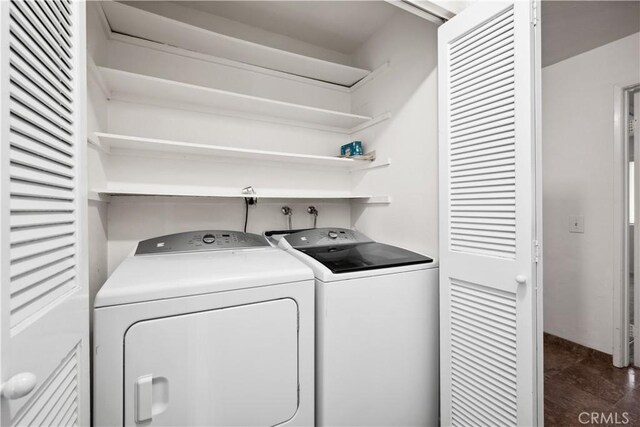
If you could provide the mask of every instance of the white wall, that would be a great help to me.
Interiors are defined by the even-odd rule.
[[[92,306],[96,294],[107,278],[108,270],[108,256],[107,203],[90,199],[88,207],[88,231],[89,240],[88,253],[89,275],[89,299]],[[87,133],[90,134],[96,131],[107,130],[107,101],[93,75],[88,72],[87,79]],[[87,57],[101,60],[105,50],[106,40],[96,8],[96,4],[90,2],[87,6]],[[88,175],[89,185],[102,185],[105,181],[106,177],[103,165],[104,154],[95,150],[90,144],[87,153]]]
[[[390,195],[392,202],[389,206],[369,206],[353,205],[352,210],[352,222],[356,228],[376,240],[393,244],[433,256],[437,256],[438,242],[437,101],[437,26],[408,13],[398,13],[360,49],[355,54],[356,66],[375,68],[390,60],[390,67],[380,76],[353,94],[351,107],[355,113],[377,116],[387,111],[392,113],[391,119],[357,134],[352,138],[362,140],[367,152],[375,149],[380,157],[392,159],[391,166],[364,173],[352,174],[353,185],[357,192]]]
[[[350,65],[351,59],[349,55],[308,43],[289,37],[212,14],[196,9],[183,6],[180,2],[154,1],[126,1],[129,5],[199,27],[237,38],[272,47],[343,64]]]
[[[109,275],[135,247],[138,241],[162,235],[186,231],[210,229],[235,230],[243,230],[245,208],[244,201],[236,199],[225,200],[181,197],[182,198],[150,197],[113,197],[109,205],[108,219],[109,241]],[[350,227],[349,202],[318,200],[297,201],[272,199],[259,199],[258,204],[249,208],[248,232],[260,234],[265,231],[287,229],[287,217],[281,213],[281,207],[286,205],[293,209],[292,228],[308,228],[313,226],[313,217],[307,213],[307,206],[314,205],[319,211],[318,226]]]
[[[640,34],[635,34],[544,68],[542,72],[543,106],[544,264],[544,320],[546,332],[607,353],[612,353],[613,211],[613,86],[640,81]],[[584,215],[585,234],[568,233],[569,215]]]

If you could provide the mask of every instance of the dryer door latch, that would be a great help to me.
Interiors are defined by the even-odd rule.
[[[136,423],[140,423],[152,420],[154,415],[158,415],[166,410],[168,406],[168,380],[164,377],[154,377],[151,373],[138,378],[135,383],[135,413]]]

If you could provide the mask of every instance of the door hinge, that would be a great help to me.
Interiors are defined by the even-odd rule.
[[[539,13],[538,10],[539,9],[537,1],[533,1],[532,4],[532,24],[535,28],[536,27],[539,21],[538,14]]]
[[[540,256],[540,244],[538,240],[534,240],[533,242],[534,256],[534,262],[537,263],[539,262]]]

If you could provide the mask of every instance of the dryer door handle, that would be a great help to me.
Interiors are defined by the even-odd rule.
[[[152,420],[154,416],[158,415],[167,410],[169,402],[168,381],[166,377],[155,377],[151,374],[138,377],[135,383],[135,413],[136,423],[140,423]]]
[[[149,374],[138,378],[135,383],[135,409],[136,423],[140,423],[145,421],[152,420],[153,416],[152,412],[153,404],[153,375]]]

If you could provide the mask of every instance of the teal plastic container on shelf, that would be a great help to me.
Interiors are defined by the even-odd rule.
[[[349,157],[354,156],[360,156],[364,154],[363,150],[362,141],[353,141],[349,143],[341,146],[341,156],[345,156]]]

